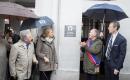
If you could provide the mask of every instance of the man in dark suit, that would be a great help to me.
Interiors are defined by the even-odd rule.
[[[111,22],[109,25],[108,29],[110,34],[108,37],[106,44],[105,57],[105,79],[108,80],[119,80],[119,73],[120,71],[123,67],[123,63],[125,58],[127,45],[127,41],[126,40],[118,31],[120,27],[120,26],[119,22]]]

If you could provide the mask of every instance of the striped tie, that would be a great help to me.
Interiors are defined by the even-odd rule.
[[[112,37],[111,37],[108,44],[107,48],[106,55],[107,60],[110,60],[110,54],[112,47]]]

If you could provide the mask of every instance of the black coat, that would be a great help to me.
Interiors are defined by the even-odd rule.
[[[110,53],[110,64],[113,69],[121,70],[119,69],[123,68],[123,63],[125,58],[127,46],[127,42],[125,38],[119,33],[118,33],[116,38],[113,44],[113,46]],[[111,36],[109,36],[106,43],[106,48],[105,49],[107,49],[107,45],[109,41],[110,37]],[[107,50],[105,50],[105,51],[106,51]]]

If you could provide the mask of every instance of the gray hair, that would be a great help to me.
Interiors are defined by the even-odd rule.
[[[96,37],[99,37],[99,31],[96,29],[92,29],[95,31],[96,35]]]
[[[24,40],[27,36],[27,35],[31,33],[30,30],[23,30],[21,31],[20,32],[20,36],[21,40]]]
[[[95,32],[96,32],[96,36],[99,37],[99,30],[96,29]]]

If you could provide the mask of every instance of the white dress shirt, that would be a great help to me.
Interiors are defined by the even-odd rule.
[[[112,45],[113,45],[116,38],[119,32],[115,32],[117,33],[112,34]]]

